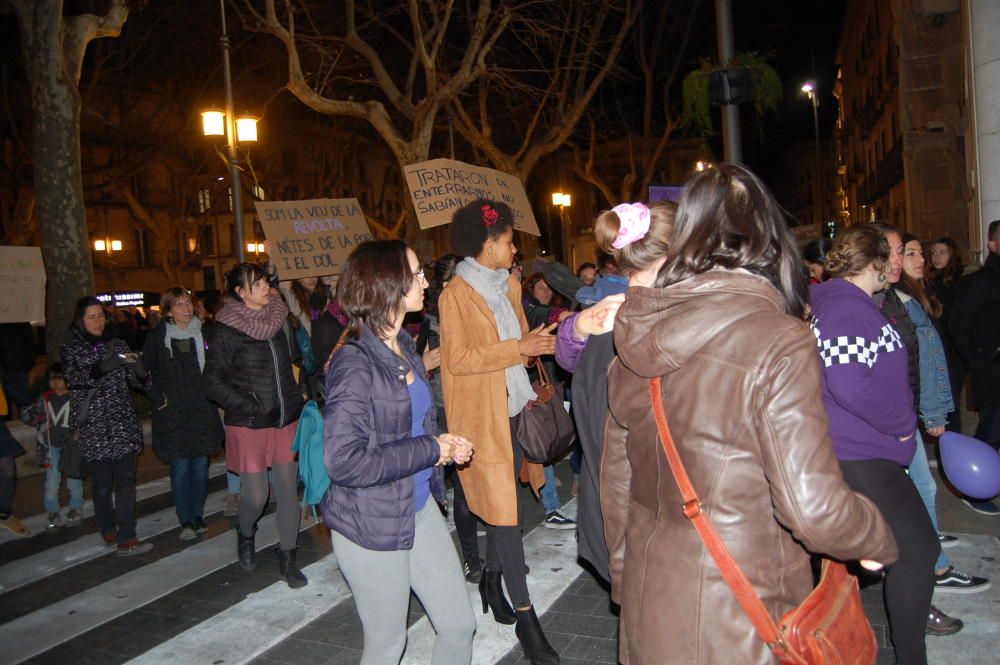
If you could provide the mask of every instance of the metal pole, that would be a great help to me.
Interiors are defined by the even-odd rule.
[[[222,35],[220,41],[223,53],[224,76],[226,103],[227,156],[230,170],[231,182],[231,202],[233,215],[236,247],[236,256],[239,264],[245,261],[244,246],[244,236],[240,180],[236,141],[234,107],[230,63],[230,45],[227,33],[225,10],[225,0],[220,0],[220,6],[222,29]]]
[[[733,163],[742,163],[742,155],[739,108],[737,104],[723,104],[722,109],[722,124],[725,161]],[[727,68],[735,54],[731,0],[715,0],[717,24],[718,44],[720,64]],[[728,78],[723,76],[723,92],[727,101],[730,97]]]
[[[817,215],[817,222],[822,228],[823,216],[822,194],[823,186],[821,149],[818,119],[818,102],[817,91],[814,89],[810,96],[813,108],[815,137],[816,155],[816,198],[814,210]]]

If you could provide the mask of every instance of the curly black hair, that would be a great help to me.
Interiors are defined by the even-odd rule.
[[[495,239],[513,226],[514,215],[508,204],[481,199],[477,199],[456,210],[453,215],[449,230],[449,240],[452,253],[464,257],[474,257],[480,254],[487,239]]]

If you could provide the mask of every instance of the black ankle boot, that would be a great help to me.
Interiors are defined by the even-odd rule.
[[[488,609],[492,610],[494,618],[498,623],[510,625],[515,623],[516,619],[514,611],[505,597],[501,584],[501,571],[486,569],[479,582],[479,590],[482,602],[483,614],[486,614]]]
[[[525,657],[533,665],[558,665],[560,658],[558,654],[548,641],[543,631],[533,607],[523,610],[516,610],[516,624],[515,633],[522,647]]]
[[[294,589],[303,587],[307,585],[308,581],[306,577],[296,565],[296,549],[286,550],[282,550],[276,547],[279,563],[279,577],[286,582],[289,587]]]
[[[465,558],[463,566],[464,575],[467,582],[474,584],[479,584],[483,575],[483,571],[482,562],[478,555],[474,555]]]
[[[256,525],[250,536],[244,537],[237,524],[236,529],[238,544],[238,561],[241,567],[247,571],[253,571],[256,565],[255,537],[256,529]]]

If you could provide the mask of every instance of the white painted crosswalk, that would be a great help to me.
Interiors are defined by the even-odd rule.
[[[74,594],[70,593],[38,609],[17,615],[0,625],[1,663],[35,662],[35,658],[61,645],[74,644],[75,638],[141,609],[229,565],[235,561],[235,534],[229,529],[220,534],[197,542]],[[350,589],[336,566],[335,557],[326,555],[303,568],[311,583],[303,590],[292,590],[279,580],[232,602],[230,606],[174,636],[167,638],[130,661],[138,665],[157,665],[171,663],[224,662],[228,665],[250,662],[350,597]],[[96,563],[113,552],[94,531],[69,542],[49,547],[0,566],[0,597],[17,599],[15,594],[31,593],[31,585],[63,574],[72,577],[77,566]],[[537,610],[542,613],[576,577],[574,532],[536,529],[525,537],[526,559],[535,572],[529,580]],[[500,626],[489,615],[480,616],[476,642],[476,663],[492,663],[504,656],[516,643],[511,626]],[[435,632],[425,617],[410,628],[404,663],[428,663]],[[136,527],[139,539],[147,540],[177,529],[172,507],[141,516]],[[274,515],[267,515],[260,521],[256,545],[260,551],[278,541]],[[137,492],[140,500],[169,493],[169,481],[164,478],[142,485]],[[209,495],[205,514],[218,513],[225,500],[225,490]],[[468,585],[475,609],[479,607],[477,588]],[[210,473],[214,476],[224,473],[223,464],[215,464]],[[240,635],[241,640],[218,640],[218,635]],[[563,508],[568,515],[575,514],[575,501]],[[274,565],[272,561],[261,561],[260,566]],[[42,515],[30,519],[38,521],[46,517]]]
[[[170,492],[169,477],[161,477],[137,486],[136,491],[136,500],[140,501]],[[21,520],[32,534],[38,534],[44,532],[48,524],[48,518],[47,513],[41,513]],[[209,479],[225,474],[226,470],[224,461],[219,461],[212,464],[209,469]],[[7,530],[0,530],[0,544],[21,539]],[[94,515],[92,500],[86,500],[82,509],[83,517],[87,518]]]

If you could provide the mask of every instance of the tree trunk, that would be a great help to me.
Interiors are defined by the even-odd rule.
[[[69,338],[69,327],[76,299],[94,292],[93,266],[89,248],[82,182],[80,146],[80,121],[81,103],[78,88],[83,54],[91,39],[118,35],[128,12],[121,0],[113,1],[106,16],[85,15],[64,17],[62,2],[55,0],[8,0],[19,22],[26,73],[30,83],[33,118],[32,134],[34,183],[40,243],[47,276],[46,293],[46,352],[50,362],[58,358],[61,344]]]
[[[79,139],[80,123],[80,102],[76,86],[66,79],[61,50],[53,49],[52,45],[61,45],[58,15],[46,20],[36,14],[31,35],[24,35],[25,64],[30,82],[33,117],[32,131],[34,180],[40,243],[47,274],[46,295],[46,351],[50,361],[58,357],[60,345],[69,338],[69,325],[77,298],[94,293],[93,267],[88,247],[88,235],[83,195]]]

